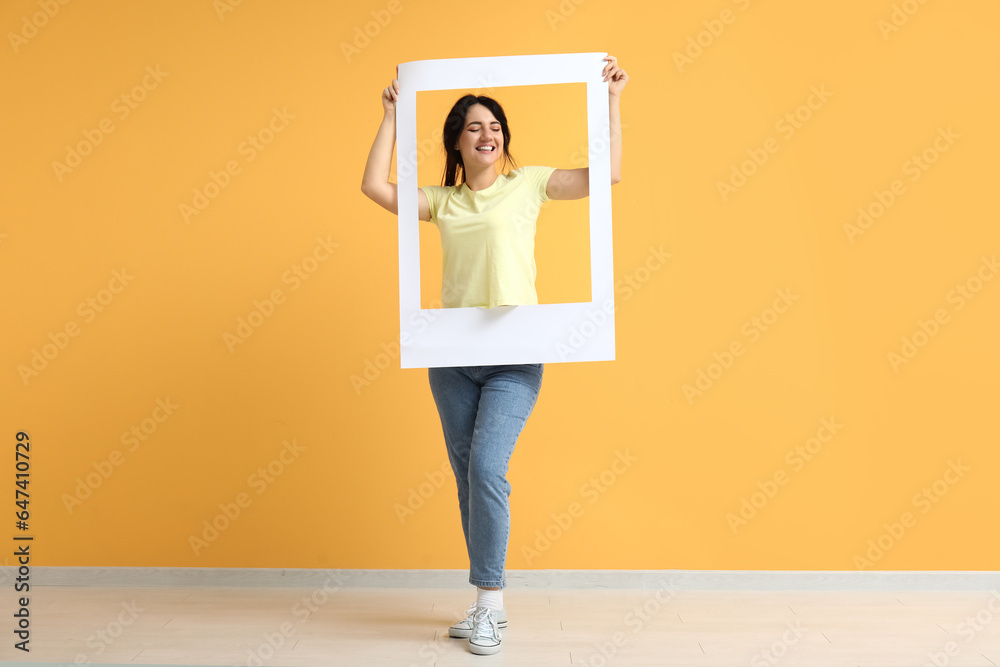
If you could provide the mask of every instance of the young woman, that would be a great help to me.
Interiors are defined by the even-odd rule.
[[[563,170],[552,167],[526,166],[501,175],[496,169],[502,154],[505,164],[514,162],[510,152],[511,133],[502,107],[490,97],[467,95],[457,101],[445,122],[443,140],[447,158],[443,185],[418,188],[419,219],[437,224],[442,239],[444,267],[443,307],[489,307],[538,303],[535,290],[534,231],[540,205],[549,199],[575,200],[589,195],[589,168]],[[470,583],[477,587],[477,598],[463,620],[448,629],[451,637],[469,638],[470,651],[479,655],[499,652],[502,636],[498,629],[507,623],[502,594],[510,525],[508,467],[514,446],[537,400],[543,373],[543,364],[485,366],[429,368],[429,383],[440,417],[449,459],[457,481],[461,520],[470,561]],[[382,93],[384,117],[368,157],[361,192],[389,211],[397,214],[397,185],[388,180],[395,141],[395,106],[400,91],[396,78]],[[629,77],[609,55],[601,72],[609,87],[611,184],[621,181],[621,125],[618,99]]]

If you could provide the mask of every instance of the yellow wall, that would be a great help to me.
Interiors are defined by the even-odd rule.
[[[1000,282],[990,264],[1000,251],[996,182],[1000,8],[994,1],[799,3],[791,0],[664,3],[563,0],[463,6],[435,1],[114,3],[11,0],[0,5],[3,150],[0,154],[0,314],[3,324],[0,430],[9,447],[3,475],[10,504],[15,433],[30,433],[30,527],[38,565],[348,568],[465,568],[467,563],[454,488],[425,371],[398,369],[397,220],[359,193],[363,165],[382,114],[379,97],[399,62],[424,59],[594,51],[610,51],[632,77],[620,101],[625,127],[623,181],[613,188],[617,361],[547,365],[541,396],[510,464],[513,509],[508,568],[851,569],[998,569],[995,551]],[[518,102],[513,113],[519,163],[572,167],[573,122]],[[589,246],[578,233],[563,254],[560,239],[588,209],[554,201],[542,215],[566,215],[540,232],[539,291],[558,300],[576,289],[550,277],[588,270],[571,257]],[[226,342],[258,305],[268,313],[241,343]],[[227,523],[220,504],[237,517],[197,549],[190,542],[210,522]],[[67,145],[93,149],[66,171]],[[859,206],[879,214],[879,197],[888,204],[880,215],[856,228]],[[441,177],[429,161],[419,175],[431,185]],[[208,204],[186,220],[181,205]],[[66,507],[78,487],[90,496]]]

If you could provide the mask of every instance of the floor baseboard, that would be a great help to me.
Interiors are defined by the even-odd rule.
[[[507,570],[507,588],[582,589],[645,589],[668,588],[676,590],[1000,590],[1000,572],[992,571],[777,571],[752,570],[742,571],[708,570]],[[106,567],[40,567],[30,569],[30,584],[34,586],[102,586],[312,587],[323,586],[394,588],[462,588],[468,586],[468,570],[429,569],[413,570],[269,568]],[[18,573],[15,566],[0,567],[0,585],[11,585]]]

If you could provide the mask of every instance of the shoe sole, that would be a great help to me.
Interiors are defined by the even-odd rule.
[[[470,649],[473,654],[482,655],[490,655],[498,653],[502,645],[498,644],[494,646],[481,646],[470,642]]]

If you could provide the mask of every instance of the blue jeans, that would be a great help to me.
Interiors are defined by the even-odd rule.
[[[505,584],[504,570],[510,531],[509,497],[511,490],[506,474],[516,441],[533,409],[539,392],[543,374],[543,364],[475,366],[429,368],[429,383],[440,417],[449,459],[456,479],[461,519],[470,562],[470,584],[485,588],[503,588]]]

